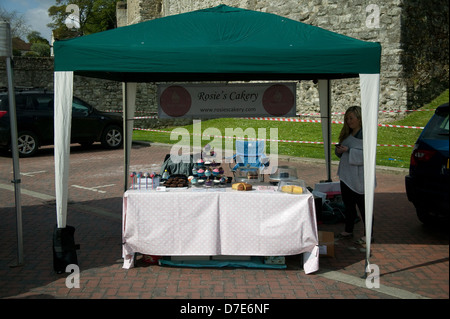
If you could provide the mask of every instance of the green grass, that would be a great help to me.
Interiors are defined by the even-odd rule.
[[[225,136],[225,128],[241,128],[245,130],[253,127],[257,133],[258,128],[266,128],[266,136],[257,136],[261,138],[275,138],[270,135],[270,128],[278,128],[278,140],[285,140],[319,142],[323,141],[320,123],[267,121],[261,120],[249,120],[237,118],[221,118],[201,121],[201,132],[205,134],[205,130],[209,128],[215,128],[219,130],[218,135]],[[378,145],[413,145],[421,133],[421,129],[378,127]],[[377,146],[377,165],[405,168],[409,168],[409,161],[412,147],[387,146]],[[313,144],[278,142],[278,154],[296,157],[301,157],[323,159],[324,155],[323,144]],[[187,141],[192,145],[194,137],[190,135],[179,135],[177,140],[171,140],[168,133],[142,131],[134,130],[133,135],[133,140],[172,144],[183,144],[180,140]],[[418,112],[408,112],[403,119],[388,124],[394,125],[424,127],[432,115],[434,111],[422,111]],[[447,90],[434,100],[420,109],[434,109],[441,104],[449,101],[449,90]],[[332,141],[337,142],[339,133],[343,124],[332,124]],[[202,146],[210,142],[215,138],[203,137]],[[192,133],[193,125],[179,127]],[[224,147],[227,139],[214,139]],[[170,132],[177,127],[169,127],[161,130]],[[267,153],[270,153],[270,142],[266,142]],[[339,159],[332,153],[332,161]]]

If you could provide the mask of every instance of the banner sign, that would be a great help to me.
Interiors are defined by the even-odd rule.
[[[216,118],[269,116],[276,117],[294,117],[296,113],[296,82],[288,82],[286,83],[261,83],[217,84],[196,84],[158,85],[158,112],[159,118]]]

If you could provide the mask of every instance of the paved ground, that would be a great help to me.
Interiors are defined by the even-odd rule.
[[[80,266],[80,288],[67,288],[66,279],[69,274],[55,274],[52,265],[52,232],[55,224],[53,148],[43,149],[37,157],[20,160],[23,222],[24,264],[14,268],[17,258],[16,212],[12,184],[12,159],[6,154],[0,154],[0,232],[2,239],[0,254],[0,298],[31,298],[90,299],[123,298],[202,299],[206,298],[231,299],[250,299],[261,298],[274,300],[289,299],[449,299],[449,239],[447,227],[425,227],[417,220],[413,206],[407,201],[404,185],[405,171],[377,169],[377,186],[374,206],[375,220],[371,262],[380,268],[380,287],[368,289],[363,278],[365,251],[351,240],[335,241],[335,258],[325,257],[320,258],[320,271],[306,276],[300,266],[300,256],[287,257],[288,268],[284,270],[244,269],[199,269],[150,266],[139,263],[138,267],[128,270],[122,269],[121,248],[121,219],[123,184],[123,151],[105,151],[95,144],[89,151],[72,146],[69,188],[68,224],[76,228],[75,238],[82,248],[77,252]],[[158,171],[162,161],[169,148],[162,145],[133,145],[131,157],[131,171]],[[296,165],[300,177],[310,186],[326,178],[325,165],[320,161],[307,161],[290,158],[280,164]],[[329,225],[319,224],[319,230],[338,232],[343,229],[343,224]],[[357,223],[356,235],[362,235],[363,229],[362,223]],[[335,181],[336,168],[335,164],[332,169]]]

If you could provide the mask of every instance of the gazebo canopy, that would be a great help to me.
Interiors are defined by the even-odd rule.
[[[148,82],[172,80],[248,80],[337,78],[356,77],[361,73],[372,74],[380,72],[380,57],[381,47],[379,43],[367,42],[359,40],[273,14],[254,11],[220,5],[216,7],[161,18],[73,39],[55,42],[55,71],[75,71],[76,74],[127,82]]]

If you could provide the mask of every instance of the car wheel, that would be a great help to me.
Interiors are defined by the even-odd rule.
[[[19,132],[18,135],[18,152],[20,157],[29,157],[34,155],[37,151],[39,146],[37,137],[34,133],[26,131],[24,132]]]
[[[118,126],[116,126],[112,125],[114,126],[109,126],[104,130],[101,141],[102,145],[107,148],[111,149],[115,149],[120,148],[123,142],[123,136],[122,129]]]

